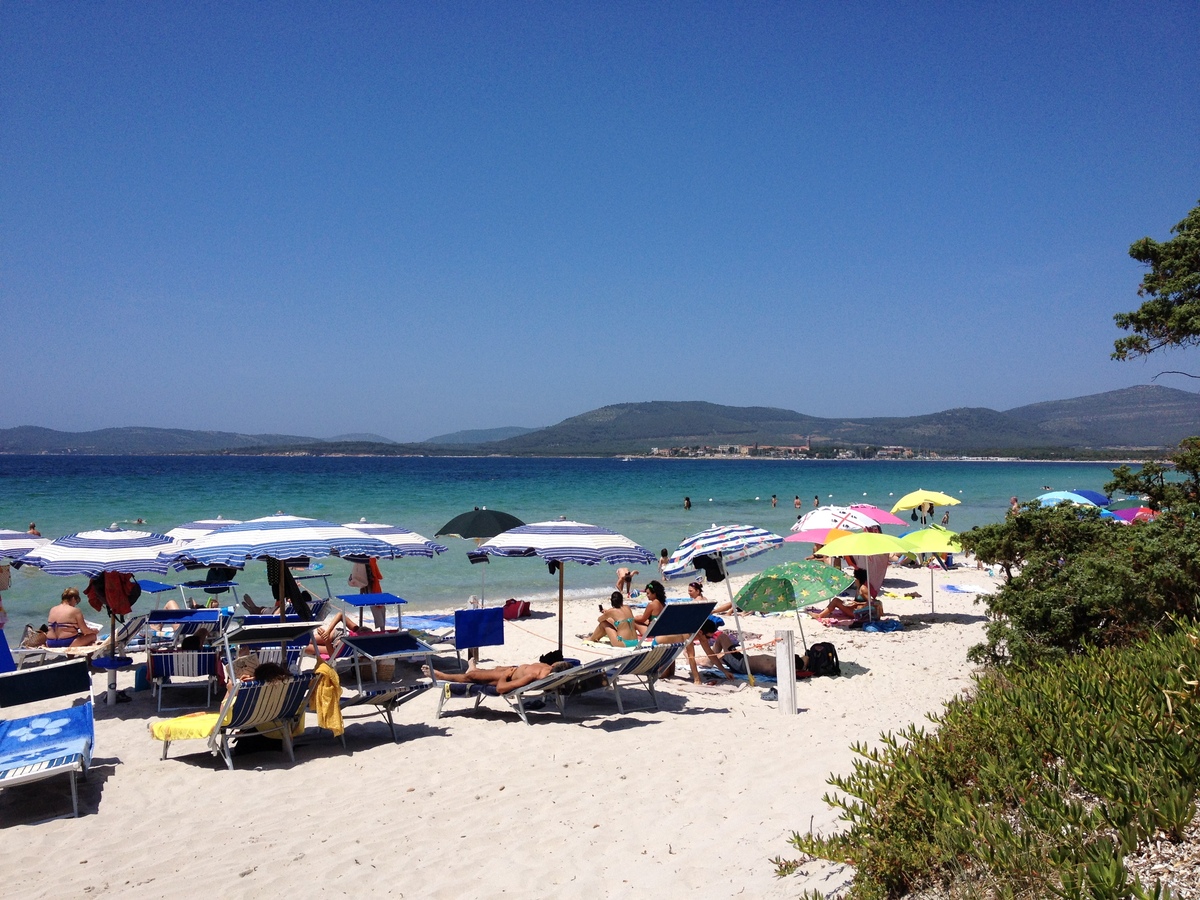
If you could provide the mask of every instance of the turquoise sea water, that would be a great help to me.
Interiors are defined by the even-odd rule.
[[[961,498],[961,505],[950,508],[950,528],[960,530],[1002,519],[1013,494],[1025,501],[1045,489],[1102,488],[1112,468],[1104,464],[989,462],[451,458],[110,457],[0,456],[0,527],[22,531],[34,520],[45,538],[144,519],[144,529],[163,532],[188,521],[218,516],[245,520],[281,511],[340,523],[366,520],[401,525],[431,538],[451,518],[478,505],[503,510],[531,522],[563,517],[616,529],[656,554],[663,548],[674,549],[682,539],[713,524],[754,524],[785,534],[798,516],[792,500],[798,495],[806,512],[817,494],[822,504],[868,502],[888,509],[902,494],[923,487]],[[409,600],[408,610],[464,605],[470,594],[479,594],[484,573],[488,603],[512,596],[533,600],[557,595],[557,581],[537,559],[494,559],[490,564],[471,566],[465,555],[474,542],[444,537],[450,551],[434,559],[383,561],[384,588]],[[85,578],[57,578],[27,568],[13,572],[12,588],[4,594],[10,640],[25,622],[39,623],[66,585],[84,586]],[[605,597],[615,582],[613,566],[574,566],[566,568],[567,595]],[[789,544],[742,564],[739,573],[808,555],[810,544]],[[269,595],[263,565],[254,563],[238,576],[239,588],[262,602]],[[347,593],[348,564],[334,558],[320,561],[335,593]],[[153,579],[175,582],[198,576],[173,573]],[[654,564],[643,569],[637,585],[658,574]],[[683,510],[683,497],[691,497],[692,510]],[[770,507],[771,494],[779,496],[778,508]],[[154,604],[148,594],[139,604]]]

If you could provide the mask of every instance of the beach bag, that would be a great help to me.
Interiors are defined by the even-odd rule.
[[[833,644],[826,642],[821,642],[810,645],[808,655],[808,670],[815,676],[840,676],[840,665],[836,649]]]
[[[510,598],[505,603],[503,609],[503,618],[507,620],[514,620],[531,616],[531,605],[529,601],[519,601],[514,598]]]
[[[917,509],[913,508],[911,515],[911,521],[917,522],[919,517]]]

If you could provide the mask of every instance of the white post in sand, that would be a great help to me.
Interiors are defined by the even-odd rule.
[[[794,653],[794,632],[788,631],[776,631],[777,692],[778,696],[779,710],[786,715],[797,715],[795,658]]]

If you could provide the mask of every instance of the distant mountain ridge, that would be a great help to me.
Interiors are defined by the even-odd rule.
[[[429,438],[421,443],[432,444],[450,444],[454,445],[463,444],[479,444],[502,440],[523,435],[540,429],[512,426],[489,429],[475,429],[458,431]]]
[[[1020,455],[1021,451],[1052,449],[1109,450],[1154,450],[1176,446],[1186,436],[1200,434],[1200,394],[1157,385],[1144,385],[1087,396],[1032,404],[1002,412],[985,408],[957,408],[922,416],[849,419],[820,418],[781,408],[725,406],[701,401],[656,401],[610,405],[574,416],[547,428],[533,430],[515,427],[454,432],[420,443],[397,443],[373,434],[350,434],[327,440],[302,436],[147,428],[113,428],[75,434],[31,426],[0,429],[0,453],[71,453],[105,455],[143,455],[185,453],[303,453],[319,455],[397,455],[487,453],[514,455],[596,455],[646,453],[653,447],[744,445],[904,446],[913,449],[965,455]]]

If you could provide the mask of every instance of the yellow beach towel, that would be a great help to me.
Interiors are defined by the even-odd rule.
[[[315,668],[316,681],[309,698],[309,707],[317,713],[318,727],[332,731],[334,737],[340,737],[345,730],[340,706],[341,692],[340,679],[336,670],[325,661],[320,661]]]
[[[173,741],[203,739],[209,737],[216,727],[219,719],[219,713],[193,713],[164,721],[150,724],[149,729],[153,738],[162,741]]]

